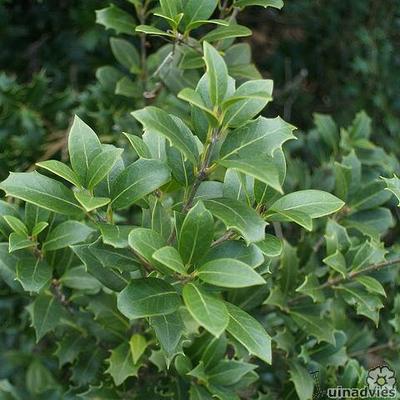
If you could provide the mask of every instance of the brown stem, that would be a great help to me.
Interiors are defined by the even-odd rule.
[[[228,230],[224,235],[212,242],[211,247],[217,246],[218,245],[222,243],[235,237],[236,236],[236,232],[232,231],[233,230]]]

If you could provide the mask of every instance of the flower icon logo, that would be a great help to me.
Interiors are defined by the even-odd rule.
[[[368,386],[372,389],[376,388],[385,389],[389,390],[394,388],[396,383],[395,372],[386,366],[381,366],[373,369],[369,370],[367,378],[367,382]]]

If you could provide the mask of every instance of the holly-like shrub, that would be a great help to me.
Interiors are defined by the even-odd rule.
[[[273,81],[243,77],[243,71],[254,71],[243,44],[231,46],[231,38],[248,34],[247,28],[235,25],[235,14],[246,5],[282,6],[280,1],[238,0],[221,4],[220,19],[209,20],[218,6],[215,0],[161,1],[155,13],[169,23],[169,29],[143,24],[136,28],[139,33],[166,37],[171,41],[161,62],[149,78],[145,45],[136,70],[140,80],[132,84],[141,94],[144,107],[131,113],[141,129],[124,134],[125,149],[102,143],[92,129],[76,116],[68,136],[69,164],[54,159],[37,163],[38,172],[12,173],[0,185],[10,201],[0,201],[0,269],[3,297],[1,375],[0,393],[13,399],[213,399],[312,399],[315,383],[309,372],[318,371],[328,385],[363,386],[369,353],[391,351],[385,361],[398,369],[398,359],[392,355],[398,344],[400,299],[396,294],[397,270],[377,271],[400,262],[395,241],[394,219],[389,208],[391,195],[386,187],[399,196],[399,179],[392,177],[398,162],[370,141],[370,120],[361,112],[349,128],[339,130],[329,116],[315,115],[316,129],[295,141],[294,127],[282,119],[259,116],[272,97]],[[123,33],[133,33],[134,18],[114,5],[98,13],[98,20]],[[117,41],[120,60],[136,62],[132,45]],[[131,1],[142,18],[156,2]],[[210,22],[218,26],[199,38],[191,32]],[[184,58],[194,70],[189,81],[185,80]],[[378,313],[388,303],[380,326]],[[179,92],[165,83],[179,82]],[[127,75],[118,87],[128,86]]]

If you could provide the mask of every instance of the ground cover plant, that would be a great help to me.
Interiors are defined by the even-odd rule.
[[[384,364],[399,373],[399,320],[397,218],[400,185],[397,159],[372,141],[372,122],[365,112],[358,113],[348,127],[340,129],[329,115],[314,114],[315,129],[305,134],[278,116],[267,118],[261,115],[273,97],[273,81],[262,78],[252,62],[249,46],[234,39],[251,35],[249,28],[236,24],[236,18],[244,7],[283,7],[280,0],[129,1],[132,13],[114,4],[97,11],[97,21],[117,34],[109,43],[123,70],[105,66],[96,72],[100,83],[138,105],[131,113],[132,128],[110,144],[102,142],[85,118],[76,115],[69,130],[66,161],[52,160],[37,161],[35,172],[12,172],[0,184],[6,198],[0,201],[0,272],[3,282],[1,289],[0,393],[7,399],[213,399],[313,399],[322,387],[364,387],[368,368]],[[167,41],[148,55],[147,40],[159,44],[162,37]]]

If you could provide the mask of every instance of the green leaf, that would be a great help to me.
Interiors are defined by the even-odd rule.
[[[159,262],[155,259],[153,259],[153,255],[155,251],[160,249],[166,246],[166,242],[162,236],[157,232],[153,230],[145,228],[136,228],[129,233],[128,241],[131,248],[145,260],[159,269],[164,273],[165,269],[164,264]]]
[[[127,76],[124,76],[116,82],[115,89],[115,94],[127,97],[137,99],[135,98],[140,98],[143,96],[143,92],[139,86],[131,79]]]
[[[207,372],[208,378],[210,383],[217,385],[229,386],[239,382],[248,372],[252,371],[258,367],[253,364],[246,363],[242,361],[230,360],[221,360]]]
[[[281,240],[275,236],[268,234],[266,234],[265,238],[262,242],[257,242],[256,245],[262,252],[265,256],[270,257],[277,257],[281,254],[283,249],[283,245]]]
[[[184,2],[183,14],[184,12],[183,22],[185,27],[194,22],[200,20],[208,20],[216,9],[219,0],[188,0]]]
[[[76,217],[81,215],[82,211],[75,199],[72,191],[61,183],[57,181],[42,175],[36,172],[28,173],[10,173],[9,177],[4,181],[0,183],[0,189],[4,190],[7,196],[12,196],[54,212]]]
[[[33,227],[32,232],[32,236],[35,237],[39,235],[42,232],[49,226],[48,222],[39,222]]]
[[[230,38],[243,37],[249,36],[253,33],[251,30],[244,26],[236,24],[232,24],[227,26],[220,26],[214,29],[201,38],[202,41],[206,41],[210,43]]]
[[[187,102],[201,110],[207,113],[207,116],[210,117],[210,120],[213,124],[214,125],[218,123],[218,118],[214,112],[212,111],[214,110],[209,109],[207,105],[200,94],[194,90],[190,88],[184,88],[183,90],[179,92],[178,97],[179,98]]]
[[[325,319],[321,318],[321,316],[316,314],[312,312],[301,309],[302,310],[290,310],[290,314],[296,324],[307,333],[308,336],[314,336],[317,340],[318,343],[322,341],[335,345],[334,329],[332,325]]]
[[[290,380],[294,383],[297,394],[300,400],[311,400],[313,396],[314,388],[314,380],[310,374],[300,363],[296,361],[291,361],[289,370],[290,376]]]
[[[134,228],[134,226],[126,225],[102,224],[97,224],[101,232],[102,236],[103,243],[111,246],[115,248],[124,248],[128,247],[128,238],[129,234]]]
[[[28,312],[29,312],[33,328],[35,329],[36,335],[36,343],[47,333],[55,329],[60,323],[65,314],[65,312],[61,305],[53,296],[42,294],[37,297],[27,308]]]
[[[381,179],[383,179],[386,184],[386,190],[388,190],[394,194],[399,202],[398,206],[400,207],[400,179],[396,176],[395,176],[392,178],[391,179],[382,177]]]
[[[38,167],[43,168],[55,174],[56,175],[61,177],[71,183],[75,186],[79,188],[82,184],[78,175],[69,167],[65,164],[59,161],[55,160],[50,160],[37,163],[36,164]]]
[[[343,207],[344,202],[331,194],[330,193],[317,190],[303,190],[291,193],[282,197],[272,204],[268,212],[269,215],[275,212],[284,216],[290,219],[292,219],[293,212],[302,214],[312,219],[328,215],[337,211]]]
[[[109,366],[106,372],[110,374],[114,381],[115,385],[119,386],[130,376],[138,376],[138,371],[140,366],[135,365],[128,343],[123,343],[111,351],[111,355],[108,360]]]
[[[153,26],[149,25],[140,25],[136,27],[135,31],[138,32],[147,34],[152,35],[161,36],[165,36],[169,37],[174,38],[174,35],[165,31],[163,31]]]
[[[314,123],[317,129],[319,134],[321,135],[322,139],[329,147],[335,151],[337,151],[338,144],[339,138],[339,132],[337,127],[332,117],[328,115],[321,114],[315,113],[314,116]]]
[[[222,258],[216,260],[210,261],[200,267],[197,271],[197,276],[203,281],[213,285],[231,288],[238,288],[265,284],[265,280],[255,271],[249,266],[243,262],[227,258]]]
[[[112,188],[112,200],[111,204],[114,210],[127,208],[136,202],[166,183],[170,180],[170,169],[162,162],[157,160],[139,159],[121,172],[113,183]]]
[[[87,186],[90,191],[105,178],[109,173],[118,159],[119,159],[123,151],[124,150],[108,145],[90,162],[87,175]]]
[[[78,356],[84,349],[88,345],[87,338],[82,337],[81,333],[74,332],[63,336],[61,340],[57,342],[57,349],[54,354],[58,359],[60,368],[66,364],[74,362]]]
[[[148,158],[148,159],[152,158],[151,155],[150,151],[147,146],[142,139],[135,135],[130,134],[123,132],[123,133],[127,138],[138,156],[138,157],[143,158]]]
[[[281,193],[283,193],[282,188],[280,183],[280,179],[278,170],[273,160],[267,156],[261,157],[254,156],[251,158],[236,158],[219,160],[218,163],[224,167],[233,169],[253,177],[266,184],[270,186]]]
[[[64,248],[77,243],[85,241],[94,230],[86,225],[82,223],[75,221],[66,221],[56,226],[49,234],[46,240],[43,244],[42,249],[45,251],[53,251]]]
[[[115,57],[119,63],[125,67],[129,72],[136,73],[140,72],[140,57],[136,47],[126,40],[118,38],[111,38],[110,41],[111,49]]]
[[[363,210],[375,208],[387,202],[391,197],[391,195],[388,191],[384,190],[385,186],[385,183],[381,181],[372,181],[358,190],[351,198],[348,204],[350,208],[357,210]]]
[[[20,216],[16,208],[12,205],[2,200],[0,200],[0,232],[4,237],[8,237],[10,232],[10,228],[8,223],[4,220],[4,215],[11,215],[15,217],[19,218]]]
[[[247,243],[258,242],[264,239],[266,222],[258,215],[256,211],[239,201],[232,199],[215,199],[211,200],[206,200],[204,203],[207,209],[211,211],[211,213],[219,219],[226,225],[227,229],[233,229],[239,232],[244,238]]]
[[[206,68],[208,79],[209,90],[209,94],[211,101],[214,106],[219,106],[224,99],[228,88],[228,72],[226,64],[222,57],[215,48],[205,41],[204,40],[203,45],[204,59],[206,64]]]
[[[36,244],[26,235],[21,235],[17,233],[14,232],[10,234],[9,239],[9,252],[11,253],[15,251],[31,247],[32,247]]]
[[[323,262],[331,268],[339,273],[340,273],[343,278],[346,278],[347,274],[347,270],[346,261],[342,253],[338,250],[336,250],[336,252],[323,259]]]
[[[62,275],[60,279],[60,283],[64,286],[72,289],[83,290],[89,290],[95,292],[99,291],[102,286],[100,282],[94,277],[86,271],[86,267],[83,265],[78,265],[80,266],[73,267],[69,269]]]
[[[255,120],[251,121],[229,133],[222,146],[220,155],[223,159],[237,155],[243,158],[252,158],[255,154],[259,155],[264,154],[272,156],[277,149],[281,148],[283,144],[287,141],[295,138],[292,133],[295,127],[287,123],[279,117],[272,119],[260,117]]]
[[[200,200],[187,214],[180,229],[178,241],[178,249],[185,264],[194,264],[209,248],[213,239],[214,229],[214,222],[212,214],[205,208],[203,203]]]
[[[197,285],[193,283],[189,283],[184,286],[182,294],[186,306],[189,312],[196,321],[213,335],[219,337],[228,326],[229,318],[227,310],[223,302],[219,299],[205,292]]]
[[[272,357],[271,338],[259,322],[247,313],[238,307],[230,303],[226,303],[229,315],[229,323],[227,330],[231,335],[247,349],[250,354],[255,356],[269,364],[272,362]]]
[[[284,4],[283,0],[236,0],[234,4],[238,7],[257,6],[261,6],[265,8],[270,7],[280,9],[282,8]]]
[[[223,102],[223,109],[225,114],[224,119],[224,125],[232,127],[238,127],[252,118],[256,115],[266,106],[268,102],[272,100],[273,84],[273,80],[252,80],[246,82],[239,87],[232,96]]]
[[[322,303],[326,300],[324,294],[317,277],[313,274],[308,274],[305,278],[304,282],[296,289],[296,292],[302,293],[312,298],[314,302],[318,302]]]
[[[130,349],[132,356],[134,364],[138,364],[137,363],[145,351],[148,345],[148,343],[146,339],[143,335],[137,334],[133,334],[129,342]]]
[[[77,116],[75,116],[74,121],[69,132],[68,145],[70,160],[73,170],[79,177],[81,182],[85,185],[87,182],[89,166],[93,160],[102,150],[101,144],[95,132]]]
[[[112,4],[108,7],[104,8],[100,10],[96,10],[96,23],[103,25],[107,29],[114,29],[117,34],[123,33],[131,35],[134,35],[136,22],[132,16],[118,7]]]
[[[156,251],[152,254],[152,258],[159,262],[171,270],[178,273],[183,275],[187,275],[186,269],[179,253],[174,247],[170,246],[166,246]]]
[[[160,315],[169,314],[177,310],[180,305],[180,299],[174,287],[162,280],[157,278],[149,278],[135,279],[123,290],[118,295],[117,302],[119,311],[128,318],[133,319]]]
[[[28,229],[26,225],[19,219],[18,218],[11,215],[4,215],[3,218],[14,232],[22,236],[27,236],[28,234]]]
[[[151,326],[154,330],[161,347],[168,357],[174,354],[180,342],[180,340],[184,331],[184,325],[181,317],[178,311],[173,313],[165,315],[150,317],[149,322]]]
[[[376,293],[382,295],[386,298],[386,294],[385,290],[380,282],[376,279],[372,277],[364,275],[361,275],[357,277],[356,276],[355,281],[356,281],[362,285],[371,293]]]
[[[111,202],[111,198],[99,197],[94,197],[89,193],[85,191],[81,191],[79,192],[74,192],[74,196],[78,201],[81,206],[86,210],[84,211],[90,212],[98,208],[99,208],[103,207]]]
[[[30,393],[39,394],[46,392],[52,389],[56,384],[52,375],[49,369],[42,364],[38,359],[33,359],[27,370],[25,378],[26,386]]]
[[[143,125],[145,130],[152,131],[165,137],[169,140],[170,144],[180,150],[185,156],[189,160],[195,164],[197,162],[198,152],[196,141],[194,136],[188,127],[179,118],[170,115],[157,107],[150,106],[132,113],[132,115]]]
[[[52,276],[52,269],[48,263],[44,260],[39,259],[35,259],[33,256],[28,258],[24,258],[18,261],[16,270],[17,280],[20,282],[24,289],[26,291],[39,293],[43,287],[49,283]]]

